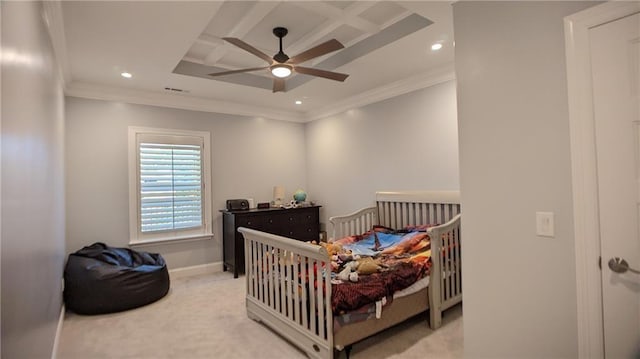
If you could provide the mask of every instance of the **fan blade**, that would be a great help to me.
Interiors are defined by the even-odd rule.
[[[335,39],[333,39],[319,45],[309,49],[289,59],[288,63],[293,64],[301,63],[309,60],[329,53],[341,49],[345,47],[340,42]]]
[[[285,80],[280,78],[274,78],[273,85],[273,93],[278,92],[285,92]]]
[[[215,73],[207,74],[210,76],[219,76],[232,74],[236,73],[240,73],[256,71],[270,68],[267,66],[265,67],[249,68],[245,69],[233,70]]]
[[[294,66],[294,71],[303,74],[321,77],[333,80],[339,81],[343,81],[350,75],[340,73],[323,70],[312,68],[298,66]]]
[[[256,48],[241,40],[237,38],[225,37],[224,36],[223,40],[227,41],[236,46],[244,50],[249,52],[271,64],[274,60],[272,58]]]

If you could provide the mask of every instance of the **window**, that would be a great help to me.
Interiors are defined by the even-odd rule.
[[[130,244],[135,244],[183,239],[205,238],[211,237],[210,156],[210,137],[208,132],[203,132],[129,127],[129,190],[130,216]]]

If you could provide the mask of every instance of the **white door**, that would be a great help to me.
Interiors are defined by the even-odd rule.
[[[602,263],[602,291],[605,355],[607,359],[640,357],[640,14],[636,14],[589,29],[591,53],[597,160],[598,192],[600,215],[600,236]]]

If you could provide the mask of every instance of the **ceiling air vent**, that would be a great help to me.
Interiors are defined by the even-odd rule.
[[[179,92],[188,93],[191,91],[187,90],[180,89],[176,88],[166,87],[164,89],[168,91],[175,92]]]

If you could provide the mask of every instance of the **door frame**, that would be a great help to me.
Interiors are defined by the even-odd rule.
[[[603,328],[601,272],[598,261],[600,254],[600,237],[596,158],[595,131],[589,38],[589,29],[640,11],[640,2],[630,2],[620,1],[601,4],[566,17],[564,21],[570,132],[570,140],[574,221],[574,234],[576,269],[577,309],[578,358],[604,358],[604,333]]]

